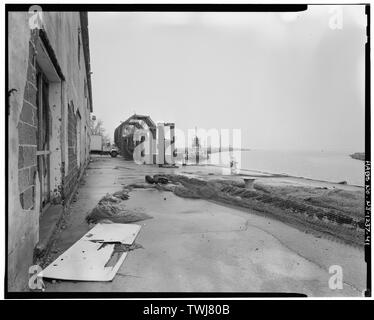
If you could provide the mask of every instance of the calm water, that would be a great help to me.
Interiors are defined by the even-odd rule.
[[[309,152],[305,151],[301,152],[291,151],[273,151],[254,150],[250,151],[241,151],[241,169],[255,170],[272,173],[282,173],[294,176],[310,178],[320,180],[335,182],[345,181],[349,184],[364,186],[364,162],[353,159],[347,153],[329,152]]]

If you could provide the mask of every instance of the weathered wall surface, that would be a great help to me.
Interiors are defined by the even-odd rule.
[[[69,169],[65,178],[64,187],[65,197],[69,197],[69,195],[73,192],[79,173],[79,169],[77,163],[77,122],[76,117],[74,111],[74,106],[71,102],[68,106],[68,126],[67,130],[68,144],[68,159]]]
[[[61,99],[62,85],[59,81],[55,83],[49,83],[49,98],[51,122],[51,130],[52,132],[50,142],[50,163],[52,164],[50,169],[51,193],[51,202],[57,204],[62,202],[62,181],[63,177],[62,174],[63,160],[62,149],[63,141],[62,122],[63,108]]]
[[[63,183],[62,187],[58,185],[53,186],[56,190],[63,190],[62,197],[66,199],[70,197],[76,186],[77,179],[81,174],[89,159],[89,151],[85,146],[89,144],[86,132],[89,132],[89,128],[90,104],[88,99],[87,88],[85,90],[85,85],[87,82],[85,62],[83,53],[82,36],[79,13],[75,12],[48,12],[43,17],[46,33],[51,44],[54,49],[62,71],[66,79],[64,83],[65,87],[62,93],[63,97],[65,111],[62,115],[62,127],[65,134],[64,143],[60,146],[64,148],[62,158],[62,167],[55,171],[64,171],[63,176]],[[78,129],[76,125],[77,112],[82,119],[80,122],[80,128]],[[80,150],[77,150],[77,139],[80,139]],[[78,165],[78,151],[80,154],[80,165]],[[69,110],[69,106],[72,107],[73,115]],[[69,133],[72,140],[69,143]],[[79,130],[80,137],[76,137]]]
[[[29,54],[31,34],[28,24],[28,13],[10,13],[9,17],[8,31],[9,29],[8,40],[9,77],[8,78],[9,90],[16,89],[9,95],[8,126],[8,152],[9,156],[8,169],[8,280],[8,286],[9,290],[23,290],[27,287],[28,269],[33,257],[33,248],[38,240],[39,204],[34,202],[34,206],[27,209],[22,208],[20,198],[20,189],[24,188],[19,183],[19,167],[33,163],[26,151],[19,159],[20,142],[19,132],[22,131],[19,126],[21,114],[24,104],[25,88],[28,86],[27,75],[29,67]],[[35,192],[35,199],[38,199],[38,187],[37,183],[38,179],[35,179],[36,183]]]
[[[21,207],[26,210],[32,210],[34,207],[35,195],[35,179],[37,168],[36,149],[37,151],[37,128],[38,124],[37,111],[37,95],[36,72],[36,63],[35,56],[36,54],[35,45],[37,38],[37,32],[32,32],[29,40],[29,44],[26,82],[24,92],[23,104],[18,125],[19,142],[18,159],[18,182]]]
[[[40,33],[38,29],[31,30],[29,26],[29,14],[25,12],[10,12],[8,18],[8,28],[9,88],[12,92],[9,97],[9,108],[8,123],[9,127],[8,206],[8,291],[28,290],[29,267],[33,264],[33,251],[39,239],[40,197],[40,186],[37,165],[37,139],[38,127],[36,70],[37,58],[40,53],[36,48]],[[82,173],[89,158],[88,152],[90,103],[85,88],[87,77],[81,35],[80,12],[43,12],[43,29],[56,64],[60,68],[63,78],[49,82],[49,108],[50,190],[51,203],[60,203],[69,198],[77,184],[77,180]],[[77,112],[80,116],[80,128],[77,128]],[[80,156],[80,165],[76,164],[78,152]],[[69,105],[73,106],[69,113]]]

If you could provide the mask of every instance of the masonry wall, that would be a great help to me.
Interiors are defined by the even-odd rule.
[[[27,74],[22,107],[18,124],[19,143],[18,154],[18,176],[19,198],[21,207],[26,210],[33,210],[35,203],[35,190],[37,166],[36,149],[37,151],[37,128],[38,124],[36,100],[37,100],[36,74],[35,45],[36,39],[38,35],[37,32],[32,32],[29,41],[29,53],[27,67]]]
[[[36,65],[40,52],[35,48],[40,38],[40,30],[29,28],[29,14],[25,12],[10,12],[8,18],[8,49],[8,82],[9,86],[8,125],[8,151],[9,155],[8,174],[8,291],[28,290],[29,267],[33,264],[33,253],[39,239],[39,220],[41,216],[40,197],[40,186],[37,168],[37,135],[38,129],[37,104]],[[76,12],[43,12],[42,28],[49,47],[48,54],[53,56],[53,62],[57,65],[61,75],[61,79],[54,79],[49,82],[49,117],[50,165],[50,194],[51,204],[60,203],[65,204],[74,192],[77,182],[89,160],[88,146],[89,142],[89,118],[91,105],[85,87],[87,76],[82,45],[78,45],[81,35],[80,14]],[[80,156],[80,166],[77,162],[78,152]],[[77,116],[81,118],[77,129]]]
[[[26,282],[28,275],[28,269],[33,257],[33,251],[32,249],[38,240],[39,214],[39,204],[35,203],[26,210],[21,206],[20,195],[20,190],[26,189],[25,184],[20,185],[19,172],[25,167],[30,166],[35,162],[34,155],[27,154],[26,149],[24,155],[19,155],[19,150],[23,151],[20,141],[23,142],[26,137],[20,137],[20,131],[23,132],[27,130],[19,127],[21,114],[24,104],[24,100],[29,100],[29,94],[24,92],[28,90],[27,76],[29,65],[30,44],[31,34],[27,21],[28,17],[28,13],[17,13],[9,16],[8,33],[8,65],[9,69],[8,80],[9,86],[8,90],[12,90],[9,96],[8,115],[8,154],[9,158],[8,165],[8,239],[7,270],[8,276],[7,278],[9,290],[24,290],[27,286]],[[35,182],[37,185],[37,178]],[[37,194],[37,187],[35,191]]]
[[[55,186],[62,191],[61,197],[66,200],[70,199],[76,187],[77,182],[89,160],[89,152],[85,146],[89,145],[89,139],[84,133],[89,131],[90,104],[86,86],[87,80],[87,75],[84,57],[83,44],[79,13],[77,12],[48,12],[43,18],[45,25],[45,30],[52,46],[55,50],[57,60],[61,62],[61,68],[63,73],[67,78],[64,84],[64,89],[62,93],[64,102],[64,111],[62,115],[63,141],[61,146],[62,150],[62,167],[58,169],[62,174],[62,187]],[[81,116],[80,127],[80,150],[77,150],[77,135],[71,131],[78,131],[76,125],[78,114]],[[77,153],[80,152],[81,164],[77,164]],[[74,141],[69,141],[69,133]]]
[[[72,193],[76,185],[76,182],[79,176],[79,172],[80,168],[78,167],[77,158],[77,152],[78,154],[77,145],[77,121],[76,116],[74,113],[74,105],[70,104],[68,107],[68,126],[67,130],[68,140],[68,157],[69,169],[65,178],[64,187],[65,197],[69,197]]]

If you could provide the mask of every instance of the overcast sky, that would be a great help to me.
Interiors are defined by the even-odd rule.
[[[103,121],[108,134],[112,137],[115,127],[134,113],[150,115],[156,122],[175,122],[177,128],[184,130],[197,127],[206,129],[215,128],[242,129],[242,146],[257,149],[291,149],[364,151],[364,54],[366,17],[363,6],[342,6],[342,20],[338,20],[340,11],[331,11],[331,6],[309,6],[308,11],[297,13],[106,13],[89,13],[89,23],[93,89],[94,114]],[[332,30],[331,25],[339,27]]]

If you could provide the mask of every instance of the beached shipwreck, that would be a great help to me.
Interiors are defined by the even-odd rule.
[[[155,123],[148,115],[140,115],[134,114],[116,128],[114,134],[114,141],[118,148],[121,155],[127,160],[135,160],[142,163],[147,164],[174,165],[177,156],[175,146],[175,123]]]

